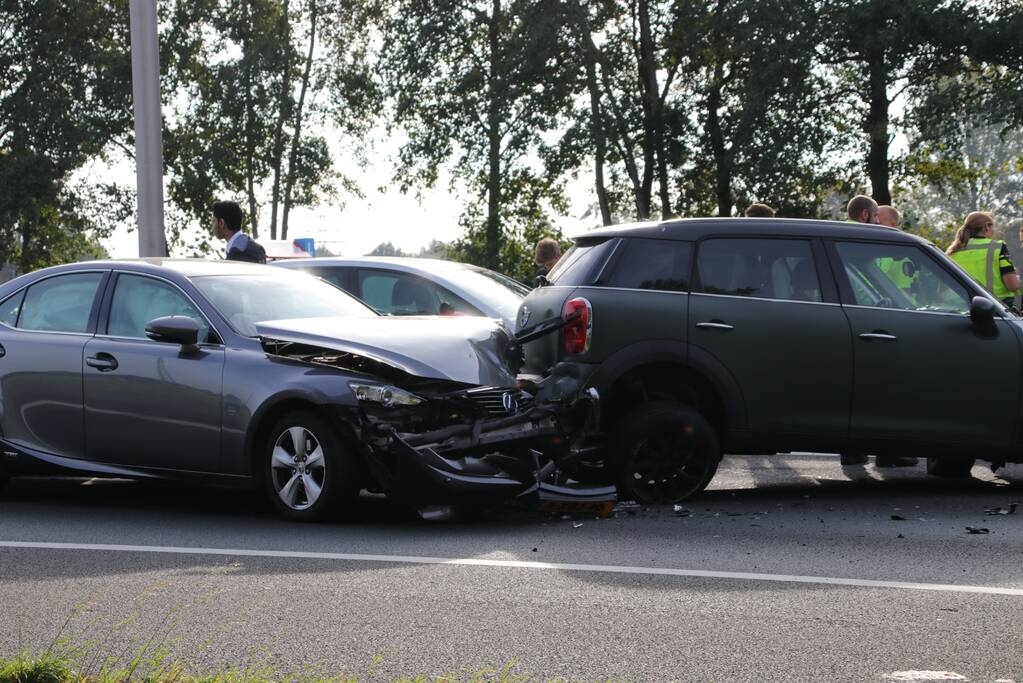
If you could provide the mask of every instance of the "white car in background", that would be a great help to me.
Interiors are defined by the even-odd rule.
[[[509,331],[515,333],[517,311],[529,288],[515,280],[490,270],[469,264],[436,259],[405,257],[362,257],[356,258],[324,257],[283,260],[274,262],[275,266],[306,271],[316,275],[343,289],[364,302],[381,314],[390,315],[460,315],[483,316],[502,321]]]

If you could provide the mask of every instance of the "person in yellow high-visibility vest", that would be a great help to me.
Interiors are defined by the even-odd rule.
[[[968,215],[964,223],[957,231],[954,242],[949,246],[946,253],[989,292],[1009,306],[1014,305],[1015,298],[1021,287],[1020,277],[1009,257],[1008,248],[1004,241],[994,239],[995,223],[993,215],[989,212],[973,212]]]

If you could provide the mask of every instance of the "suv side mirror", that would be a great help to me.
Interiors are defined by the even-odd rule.
[[[994,332],[994,321],[997,311],[996,305],[986,297],[976,296],[971,299],[970,314],[970,319],[979,330],[986,332]]]
[[[177,315],[157,318],[150,321],[146,324],[145,330],[147,337],[158,342],[173,343],[180,344],[183,352],[191,352],[197,350],[199,324],[190,317]]]

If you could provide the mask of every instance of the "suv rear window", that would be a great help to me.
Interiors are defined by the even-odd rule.
[[[568,286],[590,285],[606,259],[615,240],[610,239],[597,242],[591,242],[581,241],[567,251],[558,262],[546,279],[551,285]]]
[[[669,240],[636,238],[631,238],[624,241],[614,262],[613,271],[603,284],[610,287],[667,291],[688,291],[688,281],[692,243]]]

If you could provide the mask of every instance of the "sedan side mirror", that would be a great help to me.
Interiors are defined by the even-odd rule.
[[[182,352],[192,352],[198,349],[198,338],[199,324],[193,319],[186,316],[177,315],[157,318],[150,321],[146,324],[145,330],[147,337],[158,342],[173,343],[180,344]]]
[[[976,296],[971,299],[970,314],[970,319],[979,330],[988,333],[995,331],[994,320],[997,313],[997,307],[990,299],[980,296]]]

